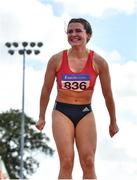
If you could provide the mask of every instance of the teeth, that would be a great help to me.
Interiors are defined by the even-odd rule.
[[[79,41],[81,39],[77,38],[74,38],[70,40],[74,41]]]

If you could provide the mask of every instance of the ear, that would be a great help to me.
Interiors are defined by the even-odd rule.
[[[91,38],[91,34],[87,34],[87,43]]]

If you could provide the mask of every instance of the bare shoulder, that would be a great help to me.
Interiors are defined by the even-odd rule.
[[[107,62],[102,56],[95,52],[94,55],[94,56],[93,60],[96,68],[98,72],[99,73],[100,73],[104,70],[108,69],[108,63]]]
[[[51,56],[50,60],[49,58],[48,66],[52,67],[56,70],[57,70],[61,62],[63,51],[61,51]]]

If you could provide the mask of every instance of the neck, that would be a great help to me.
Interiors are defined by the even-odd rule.
[[[68,53],[70,57],[71,56],[81,58],[82,58],[88,55],[89,51],[86,47],[82,48],[73,48],[69,49]]]

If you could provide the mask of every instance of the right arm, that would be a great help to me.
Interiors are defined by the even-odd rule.
[[[49,102],[51,91],[52,90],[55,78],[56,70],[56,60],[53,56],[49,61],[47,67],[47,69],[45,74],[44,81],[41,92],[40,101],[39,118],[38,122],[36,123],[36,127],[40,130],[42,130],[44,128],[45,122],[45,114],[47,107],[47,106]]]

